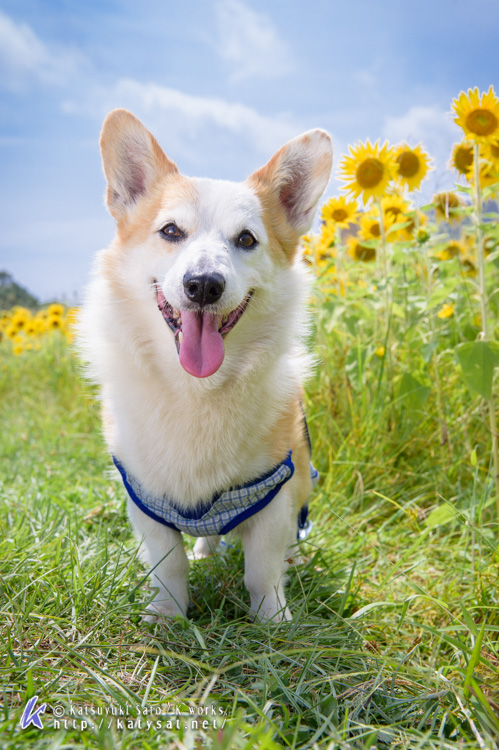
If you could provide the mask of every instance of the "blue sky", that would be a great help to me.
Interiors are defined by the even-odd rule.
[[[468,87],[499,90],[498,54],[499,0],[421,0],[417,3],[404,1],[332,0],[181,0],[0,0],[0,265],[44,301],[58,296],[75,301],[85,286],[94,253],[110,241],[114,226],[103,205],[104,184],[98,147],[99,131],[105,114],[117,105],[130,109],[152,130],[165,150],[186,174],[240,180],[264,163],[286,140],[311,127],[325,127],[333,137],[336,167],[348,144],[368,138],[424,144],[436,163],[419,200],[424,201],[436,190],[452,185],[453,177],[445,168],[451,147],[460,135],[449,114],[452,99]],[[327,194],[338,192],[340,183],[333,179]]]

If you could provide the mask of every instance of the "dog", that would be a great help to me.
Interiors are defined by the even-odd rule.
[[[222,535],[234,530],[242,541],[245,559],[244,581],[250,595],[253,619],[278,622],[292,618],[284,595],[284,574],[297,541],[297,525],[303,526],[315,472],[311,469],[309,440],[301,404],[302,384],[312,365],[304,343],[308,330],[306,305],[310,290],[309,273],[299,255],[299,237],[310,228],[317,204],[329,180],[332,162],[331,138],[324,130],[311,130],[285,144],[267,163],[242,183],[183,176],[142,123],[127,110],[116,109],[106,117],[100,143],[107,188],[107,206],[117,225],[115,240],[99,254],[81,314],[79,343],[91,375],[101,386],[104,436],[127,491],[129,516],[143,546],[157,592],[149,606],[149,621],[186,614],[188,605],[188,561],[181,533],[197,536],[193,557],[202,558],[215,551]]]

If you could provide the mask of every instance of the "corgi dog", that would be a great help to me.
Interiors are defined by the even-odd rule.
[[[243,183],[183,176],[141,122],[127,110],[116,109],[106,117],[101,136],[101,150],[107,185],[107,207],[117,223],[116,236],[110,246],[99,253],[79,324],[79,341],[91,375],[101,386],[105,438],[128,494],[129,516],[143,548],[157,594],[149,606],[149,621],[186,614],[188,605],[188,561],[181,533],[195,535],[194,557],[203,557],[216,550],[222,535],[234,530],[242,541],[245,559],[244,581],[250,595],[252,618],[277,622],[290,619],[282,581],[297,538],[297,525],[303,517],[312,485],[309,442],[301,404],[301,389],[311,361],[304,344],[307,328],[306,302],[310,292],[308,273],[298,250],[299,237],[311,227],[316,206],[329,180],[332,162],[331,138],[324,130],[311,130],[285,144],[266,164]]]

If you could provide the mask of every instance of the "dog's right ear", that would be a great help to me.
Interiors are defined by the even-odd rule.
[[[176,165],[168,159],[154,137],[135,116],[125,109],[115,109],[106,118],[102,129],[100,141],[104,172],[108,183],[106,200],[109,211],[117,221],[124,218],[142,196],[149,192],[162,176],[178,173]]]

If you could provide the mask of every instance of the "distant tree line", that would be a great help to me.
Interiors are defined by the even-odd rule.
[[[4,309],[8,310],[16,306],[22,306],[31,309],[38,308],[40,305],[39,300],[30,293],[15,281],[11,274],[6,271],[0,271],[0,310]]]

